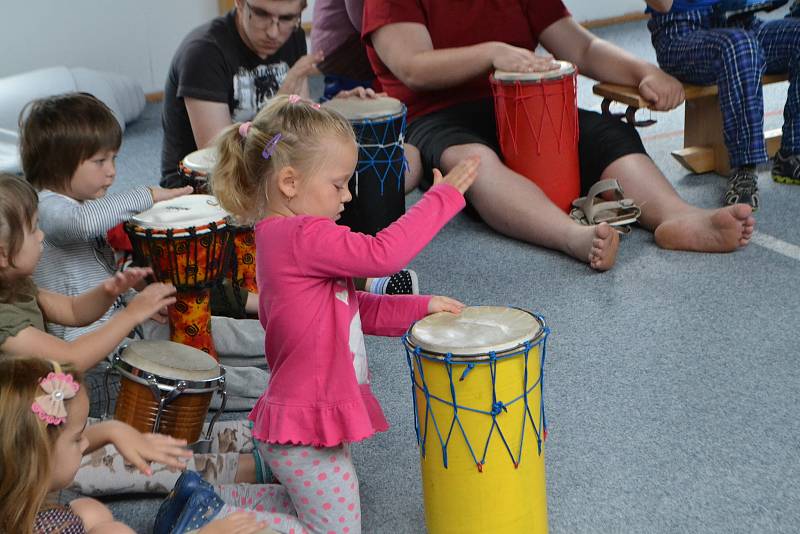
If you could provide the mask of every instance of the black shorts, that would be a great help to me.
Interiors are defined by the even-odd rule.
[[[431,186],[433,168],[441,168],[441,154],[450,146],[468,144],[481,144],[489,147],[502,157],[497,137],[493,100],[485,99],[456,105],[413,120],[407,128],[406,141],[419,149],[423,165],[422,188],[426,189]],[[635,127],[616,119],[607,118],[596,112],[579,109],[579,162],[581,174],[581,191],[584,195],[592,185],[597,182],[605,169],[614,161],[629,154],[647,154]]]

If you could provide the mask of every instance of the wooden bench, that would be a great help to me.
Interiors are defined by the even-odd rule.
[[[684,139],[683,148],[672,152],[673,157],[688,170],[694,173],[702,173],[714,171],[722,175],[729,174],[730,164],[723,137],[723,124],[719,106],[718,89],[716,85],[704,86],[684,84],[685,98]],[[649,103],[641,97],[636,87],[604,83],[597,83],[593,88],[594,93],[604,98],[602,107],[604,114],[608,114],[610,102],[618,102],[628,106],[626,115],[628,122],[634,123],[635,111],[641,108],[649,109]],[[781,144],[781,129],[765,131],[766,148],[770,157],[774,156]],[[764,75],[762,85],[785,81],[789,78],[785,74]]]

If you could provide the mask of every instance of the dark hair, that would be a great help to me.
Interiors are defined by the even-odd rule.
[[[9,174],[0,173],[0,247],[10,266],[14,268],[14,258],[19,253],[24,241],[25,233],[33,230],[33,222],[38,209],[38,195],[31,185],[20,178]],[[30,281],[22,283],[12,283],[5,278],[0,268],[0,302],[10,302],[20,291],[24,292],[30,290]]]
[[[22,165],[26,179],[38,190],[47,188],[62,192],[68,188],[71,179],[80,164],[103,150],[118,150],[121,144],[122,132],[119,124],[112,112],[102,101],[87,93],[70,93],[35,100],[27,104],[20,114],[19,121],[21,135],[20,146]]]

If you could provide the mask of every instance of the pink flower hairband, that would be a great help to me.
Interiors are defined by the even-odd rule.
[[[50,425],[58,426],[66,420],[67,414],[64,401],[75,397],[80,387],[72,375],[62,372],[61,367],[57,362],[52,362],[54,370],[40,380],[39,385],[45,394],[36,397],[31,407],[32,411],[43,421]]]

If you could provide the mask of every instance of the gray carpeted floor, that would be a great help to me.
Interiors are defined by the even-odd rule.
[[[451,295],[468,303],[520,306],[544,315],[552,329],[546,368],[549,433],[546,454],[549,525],[553,533],[594,532],[796,532],[800,526],[800,373],[798,369],[800,300],[800,187],[774,184],[765,170],[760,181],[762,203],[755,242],[743,251],[722,255],[668,252],[656,248],[650,233],[637,229],[624,238],[616,268],[602,275],[565,256],[502,237],[461,213],[413,262],[425,293]],[[402,534],[424,531],[421,484],[413,425],[409,375],[399,339],[371,338],[367,340],[375,389],[392,426],[388,432],[353,447],[361,482],[364,532]],[[657,115],[658,125],[640,131],[652,156],[685,199],[704,207],[719,206],[726,181],[717,175],[687,176],[668,153],[681,146],[682,110]],[[128,128],[119,159],[119,176],[115,188],[156,181],[161,139],[159,105],[149,105],[142,119]],[[644,22],[602,29],[596,33],[650,59],[654,59]],[[158,500],[123,499],[112,504],[119,517],[146,533],[154,515]],[[766,88],[767,127],[780,126],[785,84]],[[580,94],[581,106],[599,109],[599,99],[591,96],[590,83],[583,79]]]

